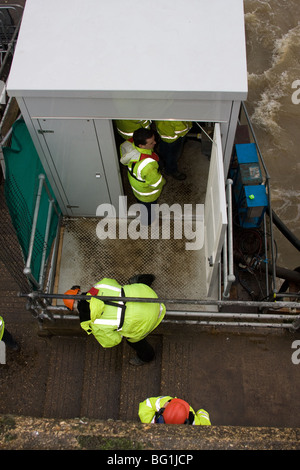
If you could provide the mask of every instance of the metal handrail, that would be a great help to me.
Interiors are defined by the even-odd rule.
[[[39,174],[39,185],[36,200],[35,208],[33,218],[31,233],[28,250],[27,260],[23,271],[27,278],[38,288],[36,289],[41,289],[43,285],[45,273],[46,252],[48,243],[49,233],[52,213],[53,207],[59,217],[59,214],[46,182],[44,174]],[[46,191],[49,199],[48,213],[45,232],[44,238],[43,249],[40,267],[39,272],[39,280],[35,279],[32,273],[31,266],[32,258],[38,218],[43,187]]]
[[[223,295],[223,299],[229,298],[231,285],[235,281],[233,255],[233,235],[232,212],[232,186],[233,182],[231,179],[227,179],[226,184],[226,191],[227,213],[227,217],[228,221],[227,228],[227,232],[225,232],[224,242],[223,249],[223,280],[224,286]]]
[[[287,301],[264,301],[230,300],[226,301],[210,299],[173,299],[153,297],[154,298],[136,297],[108,296],[80,294],[75,295],[63,293],[65,294],[56,293],[50,294],[43,292],[33,292],[29,293],[20,293],[18,297],[26,297],[32,299],[40,298],[49,299],[63,299],[86,300],[90,300],[92,297],[104,301],[114,301],[118,300],[118,302],[122,301],[127,302],[156,303],[201,305],[212,306],[226,307],[229,305],[241,307],[250,307],[263,309],[267,308],[278,309],[284,308],[299,309],[300,305],[298,302]]]
[[[23,11],[23,6],[16,4],[13,4],[9,5],[4,5],[0,6],[0,9],[7,10],[16,10],[16,8],[22,9],[22,13],[20,18],[16,26],[13,34],[9,41],[8,47],[6,51],[4,51],[4,58],[1,62],[0,73],[0,79],[2,76],[2,74],[9,56],[11,53],[13,56],[13,49],[16,43],[22,19]]]
[[[214,306],[221,308],[230,305],[243,308],[250,307],[266,310],[267,309],[266,313],[262,312],[246,312],[241,313],[207,311],[172,310],[167,307],[166,316],[162,322],[169,323],[177,323],[198,325],[217,326],[260,327],[287,328],[291,331],[297,331],[300,326],[299,303],[295,302],[273,302],[251,301],[221,300],[179,299],[149,298],[123,297],[118,297],[118,301],[129,302],[163,303],[167,305],[177,304],[196,305],[200,305],[212,308]],[[60,319],[73,320],[77,321],[80,320],[78,312],[69,310],[65,305],[49,305],[49,300],[54,299],[63,299],[86,300],[91,299],[90,295],[82,294],[73,295],[65,294],[48,294],[36,291],[28,294],[19,294],[20,297],[26,297],[29,301],[31,310],[35,313],[38,318],[53,320]],[[104,301],[115,301],[116,297],[112,296],[92,296],[94,298]],[[288,313],[284,311],[275,312],[286,307],[296,310]]]

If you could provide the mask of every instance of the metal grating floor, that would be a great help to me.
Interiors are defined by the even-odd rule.
[[[66,218],[63,222],[63,244],[61,252],[60,266],[57,270],[56,292],[63,293],[73,285],[79,284],[83,292],[88,289],[103,277],[111,277],[116,279],[122,284],[126,284],[130,277],[139,273],[153,273],[156,277],[153,287],[160,298],[175,299],[200,299],[206,296],[204,247],[200,250],[186,250],[186,244],[189,240],[184,236],[184,229],[172,221],[170,227],[171,239],[152,239],[149,231],[147,239],[113,239],[99,240],[96,231],[99,218],[94,218]],[[201,142],[193,140],[188,140],[184,147],[184,151],[179,163],[179,169],[187,174],[186,180],[178,181],[166,176],[167,182],[159,199],[159,204],[166,203],[170,206],[175,203],[180,204],[182,208],[184,204],[196,204],[204,204],[209,166],[209,158],[201,153]],[[122,167],[124,192],[127,197],[128,207],[136,202],[133,196]],[[183,236],[179,239],[175,238],[180,236],[178,230],[182,230]],[[132,223],[128,218],[128,224]],[[204,220],[202,229],[204,232]]]
[[[204,249],[198,250],[185,250],[186,239],[173,239],[168,240],[156,239],[139,239],[135,240],[127,239],[100,240],[97,236],[96,230],[99,219],[93,218],[77,218],[64,220],[65,226],[63,232],[63,244],[58,275],[57,292],[63,293],[73,285],[77,284],[81,286],[82,291],[88,290],[94,284],[104,277],[114,278],[121,284],[126,284],[131,276],[141,273],[153,273],[156,277],[153,287],[160,298],[175,299],[197,299],[204,298],[206,294]]]

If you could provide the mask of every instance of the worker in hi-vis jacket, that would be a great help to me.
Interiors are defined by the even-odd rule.
[[[179,424],[202,425],[211,425],[211,424],[208,412],[202,409],[195,412],[191,406],[185,401],[181,399],[168,396],[159,396],[157,397],[152,397],[148,398],[139,404],[139,409],[138,413],[142,423],[169,424]]]
[[[186,175],[178,170],[178,161],[180,158],[182,153],[186,135],[192,127],[192,122],[188,121],[155,121],[156,129],[160,137],[159,148],[159,154],[163,162],[166,174],[171,176],[177,180],[182,180],[186,179]]]
[[[134,131],[140,128],[145,128],[149,129],[151,125],[151,121],[149,120],[115,120],[116,128],[119,134],[123,139],[127,140],[133,137],[133,135]]]
[[[156,294],[150,286],[154,279],[154,275],[137,275],[130,279],[128,285],[122,286],[114,279],[104,278],[94,285],[86,295],[91,297],[86,300],[79,300],[77,307],[79,314],[81,327],[89,334],[93,334],[97,341],[105,348],[110,348],[120,344],[124,336],[129,345],[136,351],[137,355],[128,362],[133,365],[142,365],[154,359],[155,353],[153,348],[146,339],[146,336],[154,330],[162,321],[166,313],[166,309],[164,304],[157,302],[142,302],[134,301],[128,302],[118,301],[118,297],[127,297],[144,299],[149,298],[157,298]],[[65,305],[72,310],[76,309],[74,300],[66,298],[64,301]],[[79,286],[75,286],[64,294],[71,295],[77,295],[80,291]],[[111,301],[99,299],[93,296],[116,297],[116,300]]]
[[[120,147],[121,163],[127,166],[128,172],[128,178],[135,198],[145,206],[147,210],[147,225],[151,224],[153,220],[152,216],[151,207],[158,199],[166,182],[160,171],[159,162],[159,157],[153,150],[156,144],[155,135],[153,131],[149,129],[140,128],[134,132],[133,137],[130,141],[123,142]]]

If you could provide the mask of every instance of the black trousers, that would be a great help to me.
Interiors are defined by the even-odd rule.
[[[145,338],[135,343],[126,340],[128,345],[136,351],[137,355],[141,360],[145,362],[149,362],[154,359],[155,353],[153,348],[148,342]]]
[[[13,347],[17,344],[16,343],[11,334],[7,329],[4,329],[4,331],[3,335],[2,340],[6,345],[8,347]]]
[[[136,197],[136,200],[137,202],[145,207],[147,212],[147,216],[142,210],[141,217],[141,224],[145,226],[147,226],[151,225],[154,221],[156,217],[155,210],[155,204],[159,204],[157,200],[152,202],[143,202],[139,200]]]

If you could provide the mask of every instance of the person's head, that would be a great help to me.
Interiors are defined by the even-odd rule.
[[[156,143],[155,136],[154,132],[150,129],[142,128],[138,128],[133,134],[133,139],[135,146],[140,148],[147,149],[153,149]]]
[[[71,310],[75,310],[76,308],[76,303],[77,303],[76,299],[68,298],[68,297],[63,299],[64,304]],[[68,296],[75,296],[80,293],[80,286],[76,286],[78,285],[74,286],[73,286],[67,291],[64,293]]]
[[[189,418],[190,408],[188,403],[182,399],[174,398],[165,404],[164,407],[160,409],[156,417],[155,423],[176,424],[190,424]]]

